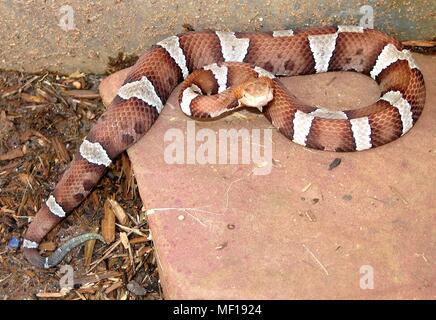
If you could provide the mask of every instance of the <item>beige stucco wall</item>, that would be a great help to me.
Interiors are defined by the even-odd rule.
[[[278,1],[241,1],[219,0],[208,1],[172,0],[106,0],[94,1],[72,0],[67,1],[39,0],[18,1],[14,0],[1,0],[0,5],[0,68],[35,72],[45,70],[67,73],[77,70],[88,72],[104,73],[109,57],[114,56],[120,51],[130,54],[139,54],[151,45],[164,37],[184,31],[182,25],[186,23],[198,30],[205,29],[236,30],[269,30],[289,28],[298,28],[311,25],[358,24],[362,16],[358,9],[363,5],[371,5],[374,13],[374,26],[402,39],[430,39],[434,37],[434,16],[436,4],[434,0],[400,1],[359,1],[353,0],[319,1],[310,0]]]

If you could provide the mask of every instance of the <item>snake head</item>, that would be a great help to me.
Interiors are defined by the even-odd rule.
[[[249,107],[253,107],[257,108],[262,111],[263,106],[267,105],[273,98],[273,90],[272,86],[271,79],[265,77],[261,77],[254,80],[244,84],[241,92],[241,96],[239,99],[240,104]]]

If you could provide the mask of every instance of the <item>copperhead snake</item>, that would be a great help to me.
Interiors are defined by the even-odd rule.
[[[153,125],[174,88],[183,81],[179,99],[182,111],[189,116],[196,118],[212,118],[244,106],[258,108],[277,129],[292,141],[309,148],[344,152],[365,150],[383,145],[400,137],[410,130],[421,114],[425,101],[425,88],[423,76],[408,50],[403,50],[400,42],[381,32],[356,26],[338,26],[256,33],[236,32],[191,32],[167,38],[159,42],[139,58],[108,108],[93,127],[80,146],[71,163],[52,193],[37,213],[24,236],[23,247],[24,256],[32,264],[41,268],[49,268],[57,265],[72,248],[90,239],[104,240],[97,234],[85,234],[69,241],[49,257],[42,257],[38,250],[39,244],[50,230],[84,200],[116,156],[138,141]],[[281,84],[279,77],[320,73],[330,71],[356,71],[372,77],[379,85],[382,93],[380,99],[372,105],[355,110],[333,111],[320,107],[308,105],[298,99]]]

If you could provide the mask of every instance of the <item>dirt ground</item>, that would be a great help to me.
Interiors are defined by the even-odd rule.
[[[294,0],[259,1],[244,0],[236,1],[222,0],[218,1],[200,0],[193,1],[179,0],[155,0],[151,1],[135,0],[109,0],[87,1],[80,0],[54,1],[22,0],[21,1],[0,1],[0,30],[5,31],[0,33],[0,69],[9,69],[30,72],[45,70],[66,73],[70,73],[78,69],[88,73],[104,73],[109,57],[120,51],[138,55],[155,43],[169,36],[191,28],[199,31],[208,29],[228,31],[267,31],[291,28],[296,29],[306,26],[348,24],[357,25],[364,16],[363,5],[371,5],[374,16],[374,27],[395,36],[401,40],[434,38],[434,19],[435,3],[431,0],[409,1],[400,0],[382,1],[338,0],[334,1],[320,0],[316,1]]]

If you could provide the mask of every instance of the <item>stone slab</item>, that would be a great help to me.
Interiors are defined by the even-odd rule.
[[[293,143],[274,130],[272,136],[272,151],[273,165],[270,174],[256,175],[253,170],[264,167],[264,163],[230,164],[168,164],[165,155],[172,140],[165,142],[165,134],[180,132],[185,140],[193,141],[187,136],[188,126],[195,126],[195,133],[231,129],[261,130],[262,134],[272,127],[262,115],[242,111],[217,121],[194,122],[182,114],[176,101],[176,91],[171,97],[156,124],[129,152],[144,205],[148,209],[154,209],[148,219],[155,245],[162,286],[167,299],[405,299],[435,299],[435,274],[436,151],[436,57],[415,55],[424,74],[427,88],[427,103],[420,120],[409,133],[397,141],[373,150],[355,153],[335,153],[309,150]],[[284,79],[287,86],[299,97],[308,102],[334,109],[364,106],[376,100],[380,94],[377,85],[368,77],[351,73],[331,73]],[[364,275],[373,270],[374,289],[362,289],[360,285]],[[338,156],[342,160],[338,167],[328,171],[329,164]]]

